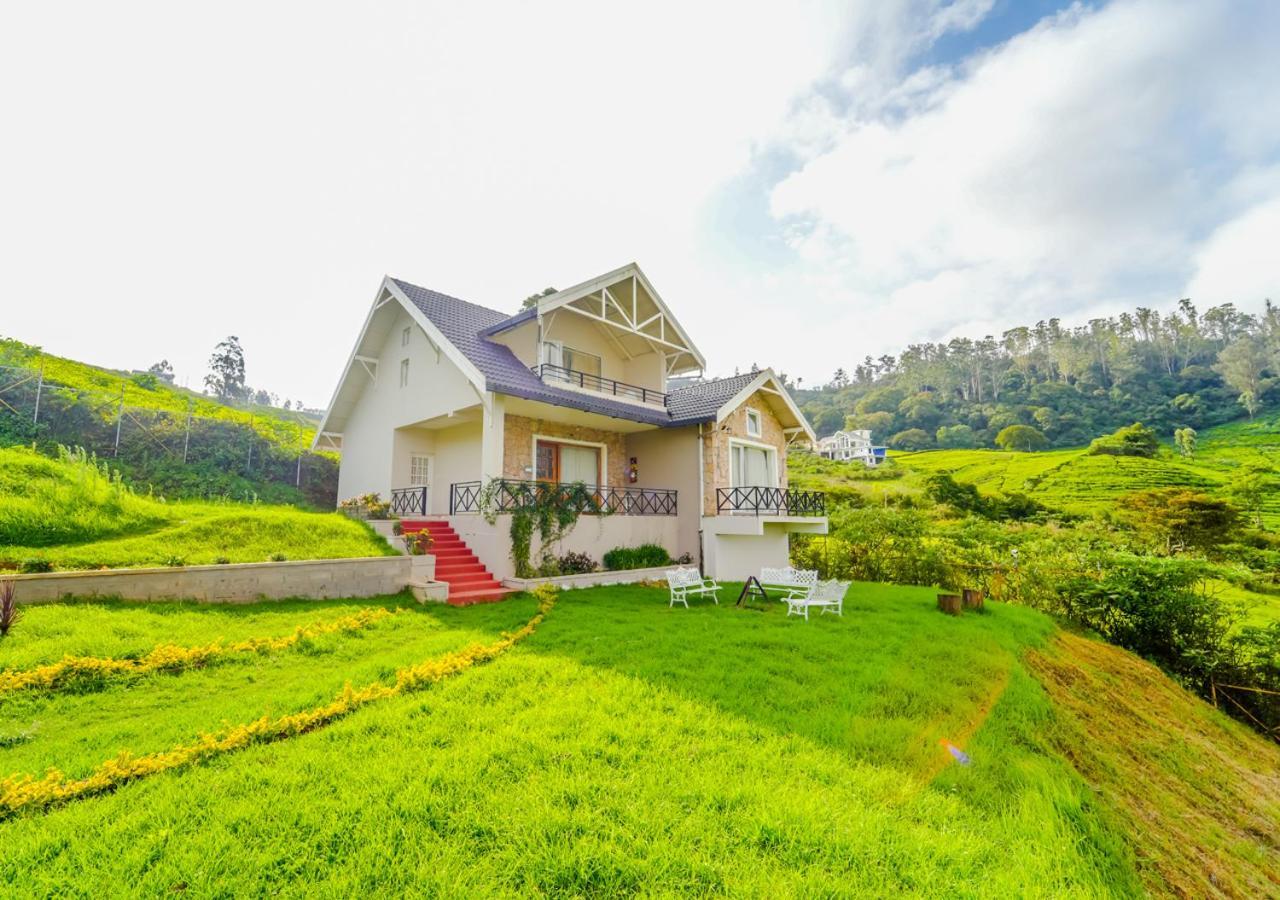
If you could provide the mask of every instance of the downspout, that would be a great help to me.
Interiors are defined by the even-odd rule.
[[[703,434],[703,423],[699,422],[698,427],[698,468],[699,488],[698,492],[699,506],[698,539],[698,571],[705,576],[704,555],[704,535],[701,521],[705,513],[705,492]]]

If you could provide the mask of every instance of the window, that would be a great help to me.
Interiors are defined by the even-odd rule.
[[[409,359],[405,359],[400,362],[399,379],[399,384],[402,389],[407,386],[409,382]]]
[[[601,449],[595,446],[560,443],[538,439],[535,444],[535,476],[538,480],[563,483],[582,483],[593,487],[601,482]]]
[[[776,451],[772,448],[761,447],[733,442],[730,446],[731,460],[731,487],[777,487],[776,464]]]
[[[755,437],[760,437],[762,433],[762,425],[760,413],[756,410],[749,408],[746,411],[746,432],[748,436]]]
[[[412,326],[406,326],[402,332],[402,346],[409,346]]]
[[[597,355],[587,353],[567,347],[562,347],[561,354],[564,368],[594,376],[598,378],[601,374],[601,358]]]
[[[430,484],[430,456],[414,454],[410,456],[409,487],[424,487]]]

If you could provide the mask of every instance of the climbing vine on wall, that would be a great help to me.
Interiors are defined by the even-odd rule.
[[[555,546],[571,532],[582,514],[605,515],[610,514],[598,493],[581,482],[572,484],[533,482],[516,482],[495,478],[486,484],[480,494],[479,507],[486,520],[492,525],[500,514],[510,514],[511,555],[517,577],[529,578],[549,569],[553,563]],[[532,557],[532,538],[536,531],[539,539],[539,560],[535,567]]]

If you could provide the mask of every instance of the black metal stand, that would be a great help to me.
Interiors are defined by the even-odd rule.
[[[769,599],[768,594],[755,576],[749,576],[742,589],[736,603],[737,608],[762,610],[764,608],[750,605],[748,598],[758,598],[765,601]]]

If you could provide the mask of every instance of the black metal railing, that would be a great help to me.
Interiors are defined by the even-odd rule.
[[[544,381],[555,381],[614,396],[648,403],[665,404],[667,399],[666,393],[651,389],[552,364],[543,364],[530,369]]]
[[[755,515],[825,516],[825,492],[802,491],[756,486],[747,487],[717,488],[717,514],[732,513],[747,513]]]
[[[591,485],[505,479],[498,479],[490,483],[492,511],[499,513],[532,507],[548,501],[556,501],[574,508],[581,514],[608,514],[673,516],[677,514],[677,491],[673,489],[624,488]],[[450,492],[450,514],[480,512],[485,488],[481,481],[452,484]]]
[[[426,515],[428,511],[428,490],[426,486],[407,488],[395,489],[391,490],[391,515],[401,517],[411,515]]]

